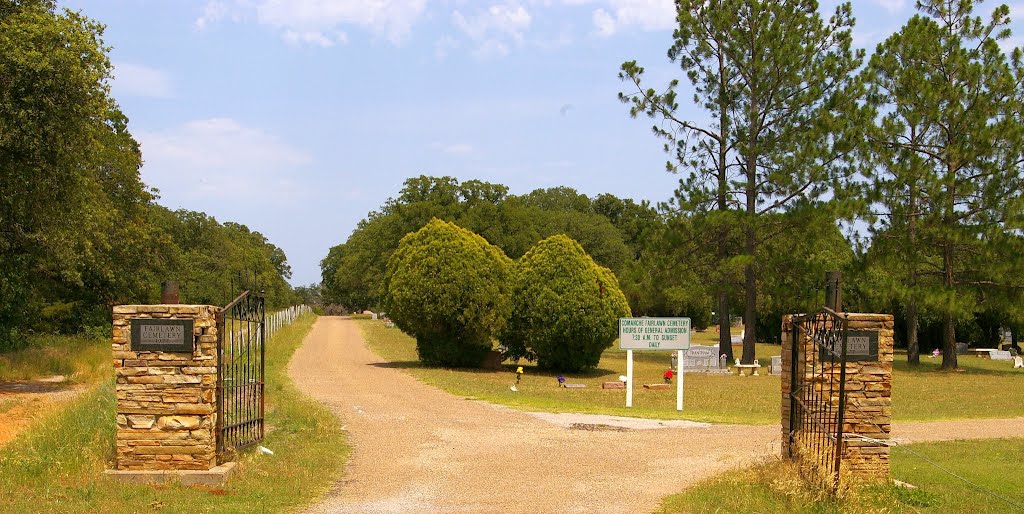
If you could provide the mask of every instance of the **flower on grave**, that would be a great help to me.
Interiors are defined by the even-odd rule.
[[[516,370],[516,373],[521,375],[522,374],[524,373],[523,367],[522,366],[518,366]]]
[[[564,384],[565,380],[564,376],[559,375],[558,377],[557,375],[557,380],[560,385],[563,384]]]

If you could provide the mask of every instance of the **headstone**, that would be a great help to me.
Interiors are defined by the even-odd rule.
[[[723,353],[720,357],[719,360],[719,370],[723,370],[727,369],[727,355]]]
[[[562,387],[569,389],[582,389],[586,388],[586,384],[569,383],[565,383]]]
[[[672,352],[670,356],[670,369],[674,370],[678,370],[678,357],[677,352]]]
[[[739,335],[731,335],[731,344],[736,345],[742,344],[745,334],[745,329],[741,331]]]
[[[782,371],[782,359],[781,354],[777,356],[772,356],[770,365],[769,374],[774,375],[781,375]]]
[[[481,366],[483,369],[492,370],[498,370],[502,369],[502,364],[504,357],[502,353],[491,349],[484,357]]]
[[[957,350],[957,354],[960,355],[966,354],[968,351],[968,345],[965,343],[958,343],[956,344]]]
[[[665,390],[670,389],[675,386],[671,384],[661,383],[655,384],[643,384],[643,388],[647,389],[656,390]]]
[[[1019,357],[1014,357],[1014,367],[1015,369],[1020,368],[1024,368],[1024,358],[1017,356]]]
[[[684,352],[684,368],[686,372],[697,371],[705,371],[718,369],[719,364],[718,355],[718,348],[715,346],[706,346],[694,345]]]
[[[1013,359],[1009,351],[997,350],[990,352],[990,360],[1004,360],[1008,361]]]
[[[602,389],[625,389],[625,383],[618,381],[609,381],[602,383]]]

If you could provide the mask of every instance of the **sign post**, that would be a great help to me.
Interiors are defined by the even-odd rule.
[[[626,407],[631,408],[632,406],[633,373],[633,350],[627,350],[627,369],[626,374],[627,378],[626,385]]]
[[[633,350],[677,350],[677,360],[679,369],[677,387],[677,410],[682,412],[684,391],[683,386],[685,363],[683,351],[690,348],[690,334],[691,320],[687,318],[619,318],[619,339],[620,349],[627,350],[627,359],[626,408],[632,408],[633,374]]]
[[[683,411],[683,397],[684,385],[685,367],[684,350],[677,350],[678,373],[677,386],[677,401],[676,403],[677,411]]]

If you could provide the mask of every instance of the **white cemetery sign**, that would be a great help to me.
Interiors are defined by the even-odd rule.
[[[683,411],[683,389],[685,369],[685,359],[682,352],[690,348],[690,336],[691,320],[687,318],[619,318],[619,348],[627,351],[626,407],[632,407],[633,359],[633,350],[676,350],[679,364],[679,371],[677,375],[677,411]]]

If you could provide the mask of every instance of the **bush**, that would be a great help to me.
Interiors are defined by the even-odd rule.
[[[631,311],[614,274],[608,269],[597,265],[579,243],[564,235],[556,235],[543,240],[530,250],[517,262],[513,272],[512,313],[502,339],[510,357],[536,358],[540,367],[564,371],[576,371],[597,365],[604,350],[612,345],[618,334],[618,318],[630,316]]]
[[[388,316],[402,330],[416,338],[420,361],[429,365],[464,367],[478,367],[492,347],[492,338],[503,328],[509,313],[509,276],[512,262],[502,251],[479,236],[452,223],[434,219],[418,231],[405,235],[388,262],[385,277]]]

